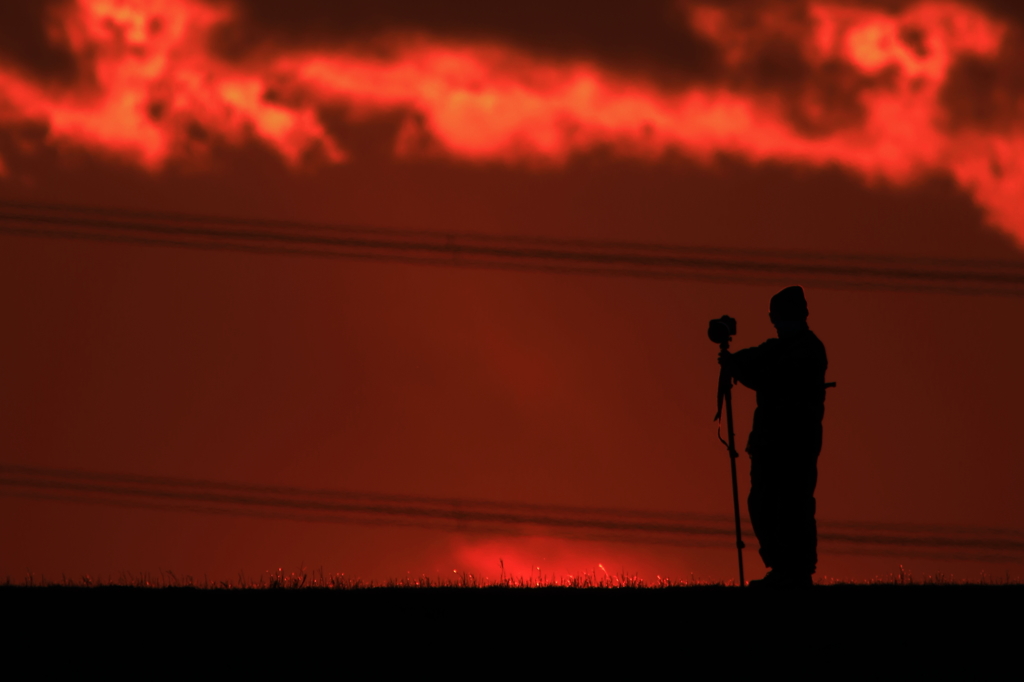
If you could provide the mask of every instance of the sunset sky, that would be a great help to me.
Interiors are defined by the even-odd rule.
[[[138,0],[74,0],[0,5],[0,213],[14,205],[72,206],[506,237],[534,237],[931,259],[1024,262],[1024,6],[1016,2],[521,2],[517,3]],[[706,339],[707,320],[727,313],[739,319],[738,348],[769,338],[768,298],[790,280],[759,284],[513,271],[148,246],[12,234],[0,217],[0,465],[372,494],[719,516],[731,514],[728,459],[713,422],[717,348]],[[812,327],[829,350],[829,381],[817,513],[824,528],[898,528],[911,536],[1004,537],[1005,547],[822,544],[818,576],[861,580],[906,570],[971,578],[1024,574],[1024,460],[1019,421],[1024,402],[1024,298],[805,285]],[[288,519],[70,501],[0,481],[0,577],[105,575],[162,570],[221,579],[304,566],[369,579],[468,572],[483,577],[540,570],[549,576],[601,570],[678,578],[735,579],[735,555],[726,538],[715,546],[550,533],[539,527],[430,527]],[[737,388],[737,432],[745,443],[754,396]],[[761,575],[754,537],[748,536],[747,577]],[[750,464],[740,459],[742,490]]]

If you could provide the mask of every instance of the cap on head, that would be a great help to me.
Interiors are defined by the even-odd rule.
[[[804,321],[808,315],[808,309],[802,286],[792,286],[784,289],[772,297],[770,303],[770,315],[773,319],[781,321]]]

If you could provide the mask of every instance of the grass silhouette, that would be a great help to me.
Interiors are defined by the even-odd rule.
[[[526,576],[511,576],[502,571],[498,578],[481,577],[465,572],[449,576],[411,576],[380,581],[366,580],[341,573],[326,573],[321,569],[312,571],[303,569],[286,573],[283,569],[266,571],[255,578],[242,573],[234,580],[211,580],[168,571],[135,573],[123,572],[115,577],[100,578],[86,575],[74,579],[63,575],[58,581],[29,573],[20,581],[7,577],[0,589],[39,588],[133,588],[143,590],[185,589],[196,590],[330,590],[334,591],[391,589],[422,590],[440,589],[449,590],[524,590],[554,588],[573,590],[662,590],[680,588],[736,588],[735,581],[715,581],[696,578],[678,579],[659,577],[652,581],[629,573],[585,572],[576,575],[552,576],[539,572]],[[1024,588],[1024,581],[1008,574],[998,579],[983,574],[974,580],[938,573],[918,578],[901,566],[899,572],[862,581],[853,581],[820,576],[815,579],[815,587],[1009,587]]]

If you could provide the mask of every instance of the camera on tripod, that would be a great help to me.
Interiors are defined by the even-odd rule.
[[[735,319],[727,315],[725,315],[720,318],[709,321],[708,336],[711,341],[717,344],[727,344],[731,341],[731,337],[737,334],[737,324]]]
[[[714,418],[715,422],[721,420],[724,403],[727,436],[728,440],[722,439],[720,427],[718,437],[727,448],[729,453],[732,482],[733,505],[735,524],[736,545],[738,554],[739,582],[741,586],[745,585],[742,551],[744,547],[740,518],[736,460],[739,456],[735,447],[731,388],[734,381],[731,376],[725,360],[729,357],[728,350],[732,338],[737,332],[737,324],[735,319],[727,315],[709,321],[708,334],[709,339],[720,346],[721,351],[717,401],[718,410]]]

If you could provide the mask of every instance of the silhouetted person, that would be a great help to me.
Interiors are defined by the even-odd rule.
[[[760,546],[760,555],[770,571],[762,580],[751,581],[751,586],[810,587],[817,562],[817,542],[814,492],[817,480],[817,459],[821,449],[827,361],[825,347],[807,325],[808,310],[802,287],[794,286],[783,290],[771,298],[770,318],[779,336],[758,346],[731,353],[724,351],[720,361],[734,378],[756,392],[757,406],[746,450],[751,457],[751,488],[748,500],[750,518]]]

